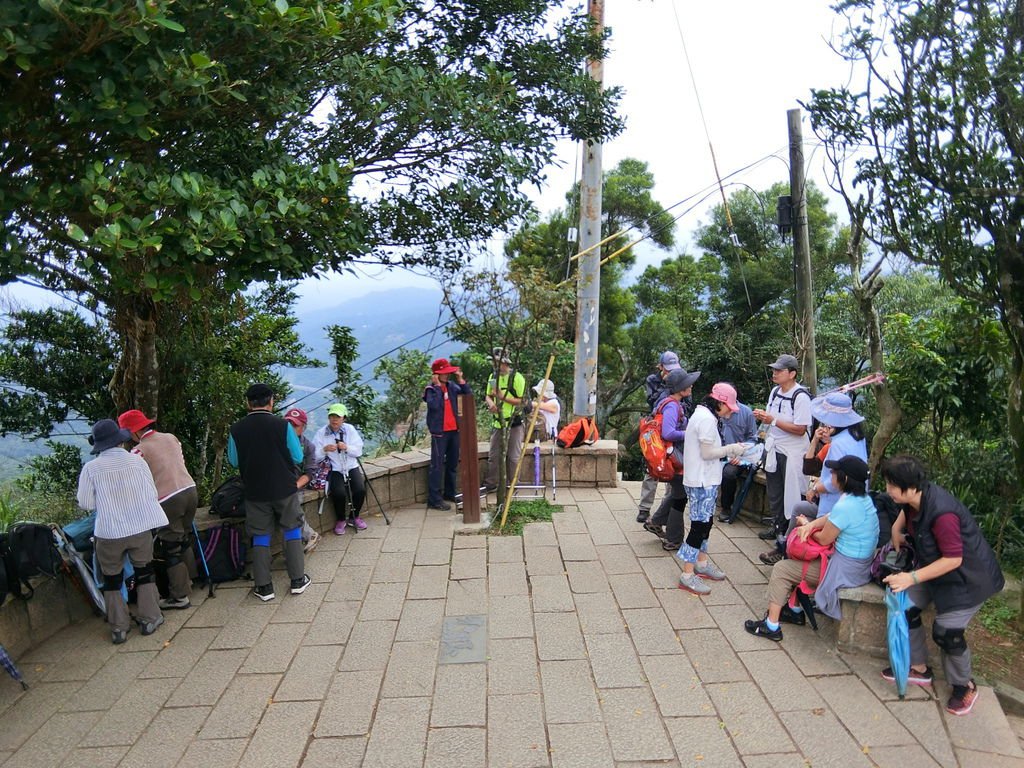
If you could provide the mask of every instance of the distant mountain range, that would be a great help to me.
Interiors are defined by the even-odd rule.
[[[334,380],[334,362],[330,352],[330,342],[324,330],[330,324],[350,327],[360,346],[355,368],[380,393],[383,383],[373,379],[373,368],[380,359],[396,353],[399,348],[406,347],[426,351],[437,356],[447,356],[462,349],[463,345],[450,342],[445,328],[433,329],[450,318],[450,314],[441,306],[442,292],[438,289],[398,288],[350,298],[340,295],[336,307],[322,307],[305,312],[300,302],[297,308],[299,337],[311,350],[311,356],[326,363],[328,367],[305,369],[285,368],[284,376],[294,389],[293,398],[308,397],[300,406],[316,411],[334,400],[329,391]],[[424,370],[424,383],[429,379],[429,372]],[[323,413],[316,423],[324,423]]]
[[[294,388],[293,399],[309,396],[299,405],[312,412],[316,424],[326,424],[326,406],[335,400],[329,392],[334,378],[334,361],[330,354],[330,342],[323,328],[331,324],[351,327],[359,344],[359,355],[355,364],[363,378],[381,392],[382,384],[373,380],[373,368],[379,358],[388,356],[404,345],[421,350],[431,348],[436,356],[448,356],[464,348],[450,342],[443,327],[432,334],[431,329],[449,318],[447,311],[440,312],[442,294],[439,289],[402,287],[349,297],[339,292],[337,306],[324,307],[322,298],[314,309],[304,311],[301,301],[296,308],[299,321],[297,327],[300,338],[311,350],[311,356],[326,363],[328,367],[309,369],[284,369],[284,376]],[[19,475],[26,459],[46,453],[44,441],[28,441],[14,434],[0,439],[0,481]],[[68,436],[59,439],[86,444],[84,437]],[[85,424],[75,423],[75,431],[87,430]],[[429,372],[424,370],[424,384],[429,380]]]

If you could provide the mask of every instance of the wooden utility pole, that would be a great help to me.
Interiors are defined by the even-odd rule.
[[[597,397],[597,372],[601,249],[597,245],[601,240],[602,194],[602,144],[589,138],[585,143],[581,181],[580,204],[580,250],[592,249],[579,259],[577,275],[577,308],[573,412],[578,417],[595,416]],[[589,13],[594,25],[593,34],[599,37],[603,34],[604,0],[589,0]],[[588,62],[589,75],[598,83],[603,83],[603,60],[591,58]]]
[[[793,213],[793,234],[794,266],[796,289],[796,354],[802,365],[801,380],[814,395],[817,391],[816,356],[811,262],[809,242],[805,176],[801,118],[801,110],[797,108],[787,111],[789,138],[790,178]]]

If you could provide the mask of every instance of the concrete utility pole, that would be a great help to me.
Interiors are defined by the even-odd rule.
[[[801,117],[801,109],[792,109],[787,112],[789,137],[790,177],[793,217],[794,266],[796,281],[797,355],[802,364],[801,381],[815,395],[817,390],[816,356],[811,261],[810,255]]]
[[[579,259],[577,279],[577,322],[575,351],[573,412],[577,417],[594,416],[596,412],[597,385],[598,332],[601,248],[594,248]],[[598,141],[589,140],[585,143],[580,196],[580,251],[595,246],[601,241],[602,195],[602,146]],[[589,0],[589,13],[595,27],[594,34],[600,36],[603,32],[604,0]],[[603,60],[593,59],[588,62],[589,75],[598,83],[603,83]]]

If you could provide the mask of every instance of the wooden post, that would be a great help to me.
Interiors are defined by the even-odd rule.
[[[480,490],[478,456],[478,444],[475,400],[472,394],[459,396],[458,403],[460,418],[459,428],[460,434],[460,475],[462,494],[464,523],[480,523]]]

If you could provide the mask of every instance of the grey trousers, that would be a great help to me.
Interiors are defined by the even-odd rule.
[[[275,501],[258,501],[246,500],[246,524],[249,535],[253,537],[273,534],[275,524],[285,532],[294,529],[300,529],[304,521],[298,493]],[[255,586],[261,586],[272,584],[270,546],[257,546],[252,547],[252,570]],[[287,571],[291,580],[301,579],[304,574],[304,555],[303,542],[301,536],[284,542],[284,552]]]
[[[514,471],[522,452],[523,443],[525,432],[525,425],[521,424],[519,426],[509,427],[508,432],[509,436],[506,457],[506,483],[511,483]],[[501,429],[491,429],[488,465],[485,480],[486,486],[498,486],[499,466],[496,457],[498,456],[501,439]]]
[[[134,535],[118,539],[95,538],[95,552],[101,572],[104,576],[116,576],[123,573],[123,566],[125,554],[135,570],[151,567],[153,555],[153,535],[149,530]],[[130,628],[131,618],[119,585],[118,588],[102,592],[106,604],[107,620],[112,630],[126,631]],[[159,593],[154,580],[137,586],[137,619],[143,623],[149,623],[157,620],[162,614],[158,605]]]
[[[649,513],[653,507],[659,483],[659,481],[646,472],[645,473],[641,488],[641,493],[638,507],[638,511]]]
[[[971,652],[968,646],[961,655],[951,655],[941,650],[941,659],[947,682],[951,685],[966,686],[972,678]],[[981,604],[967,608],[936,614],[934,624],[945,629],[965,629],[970,621],[980,608]],[[919,666],[927,664],[928,652],[926,629],[923,625],[910,629],[910,664]],[[917,607],[923,610],[931,603],[928,590],[924,585],[913,585],[906,590],[908,599]]]
[[[188,544],[191,540],[192,526],[198,503],[197,489],[193,487],[178,493],[162,502],[161,506],[168,518],[169,525],[158,530],[156,535],[158,539],[171,545],[171,548],[180,550],[179,561],[167,568],[168,589],[171,599],[189,598],[191,591],[191,581],[189,565],[190,560],[194,561],[194,556]]]

